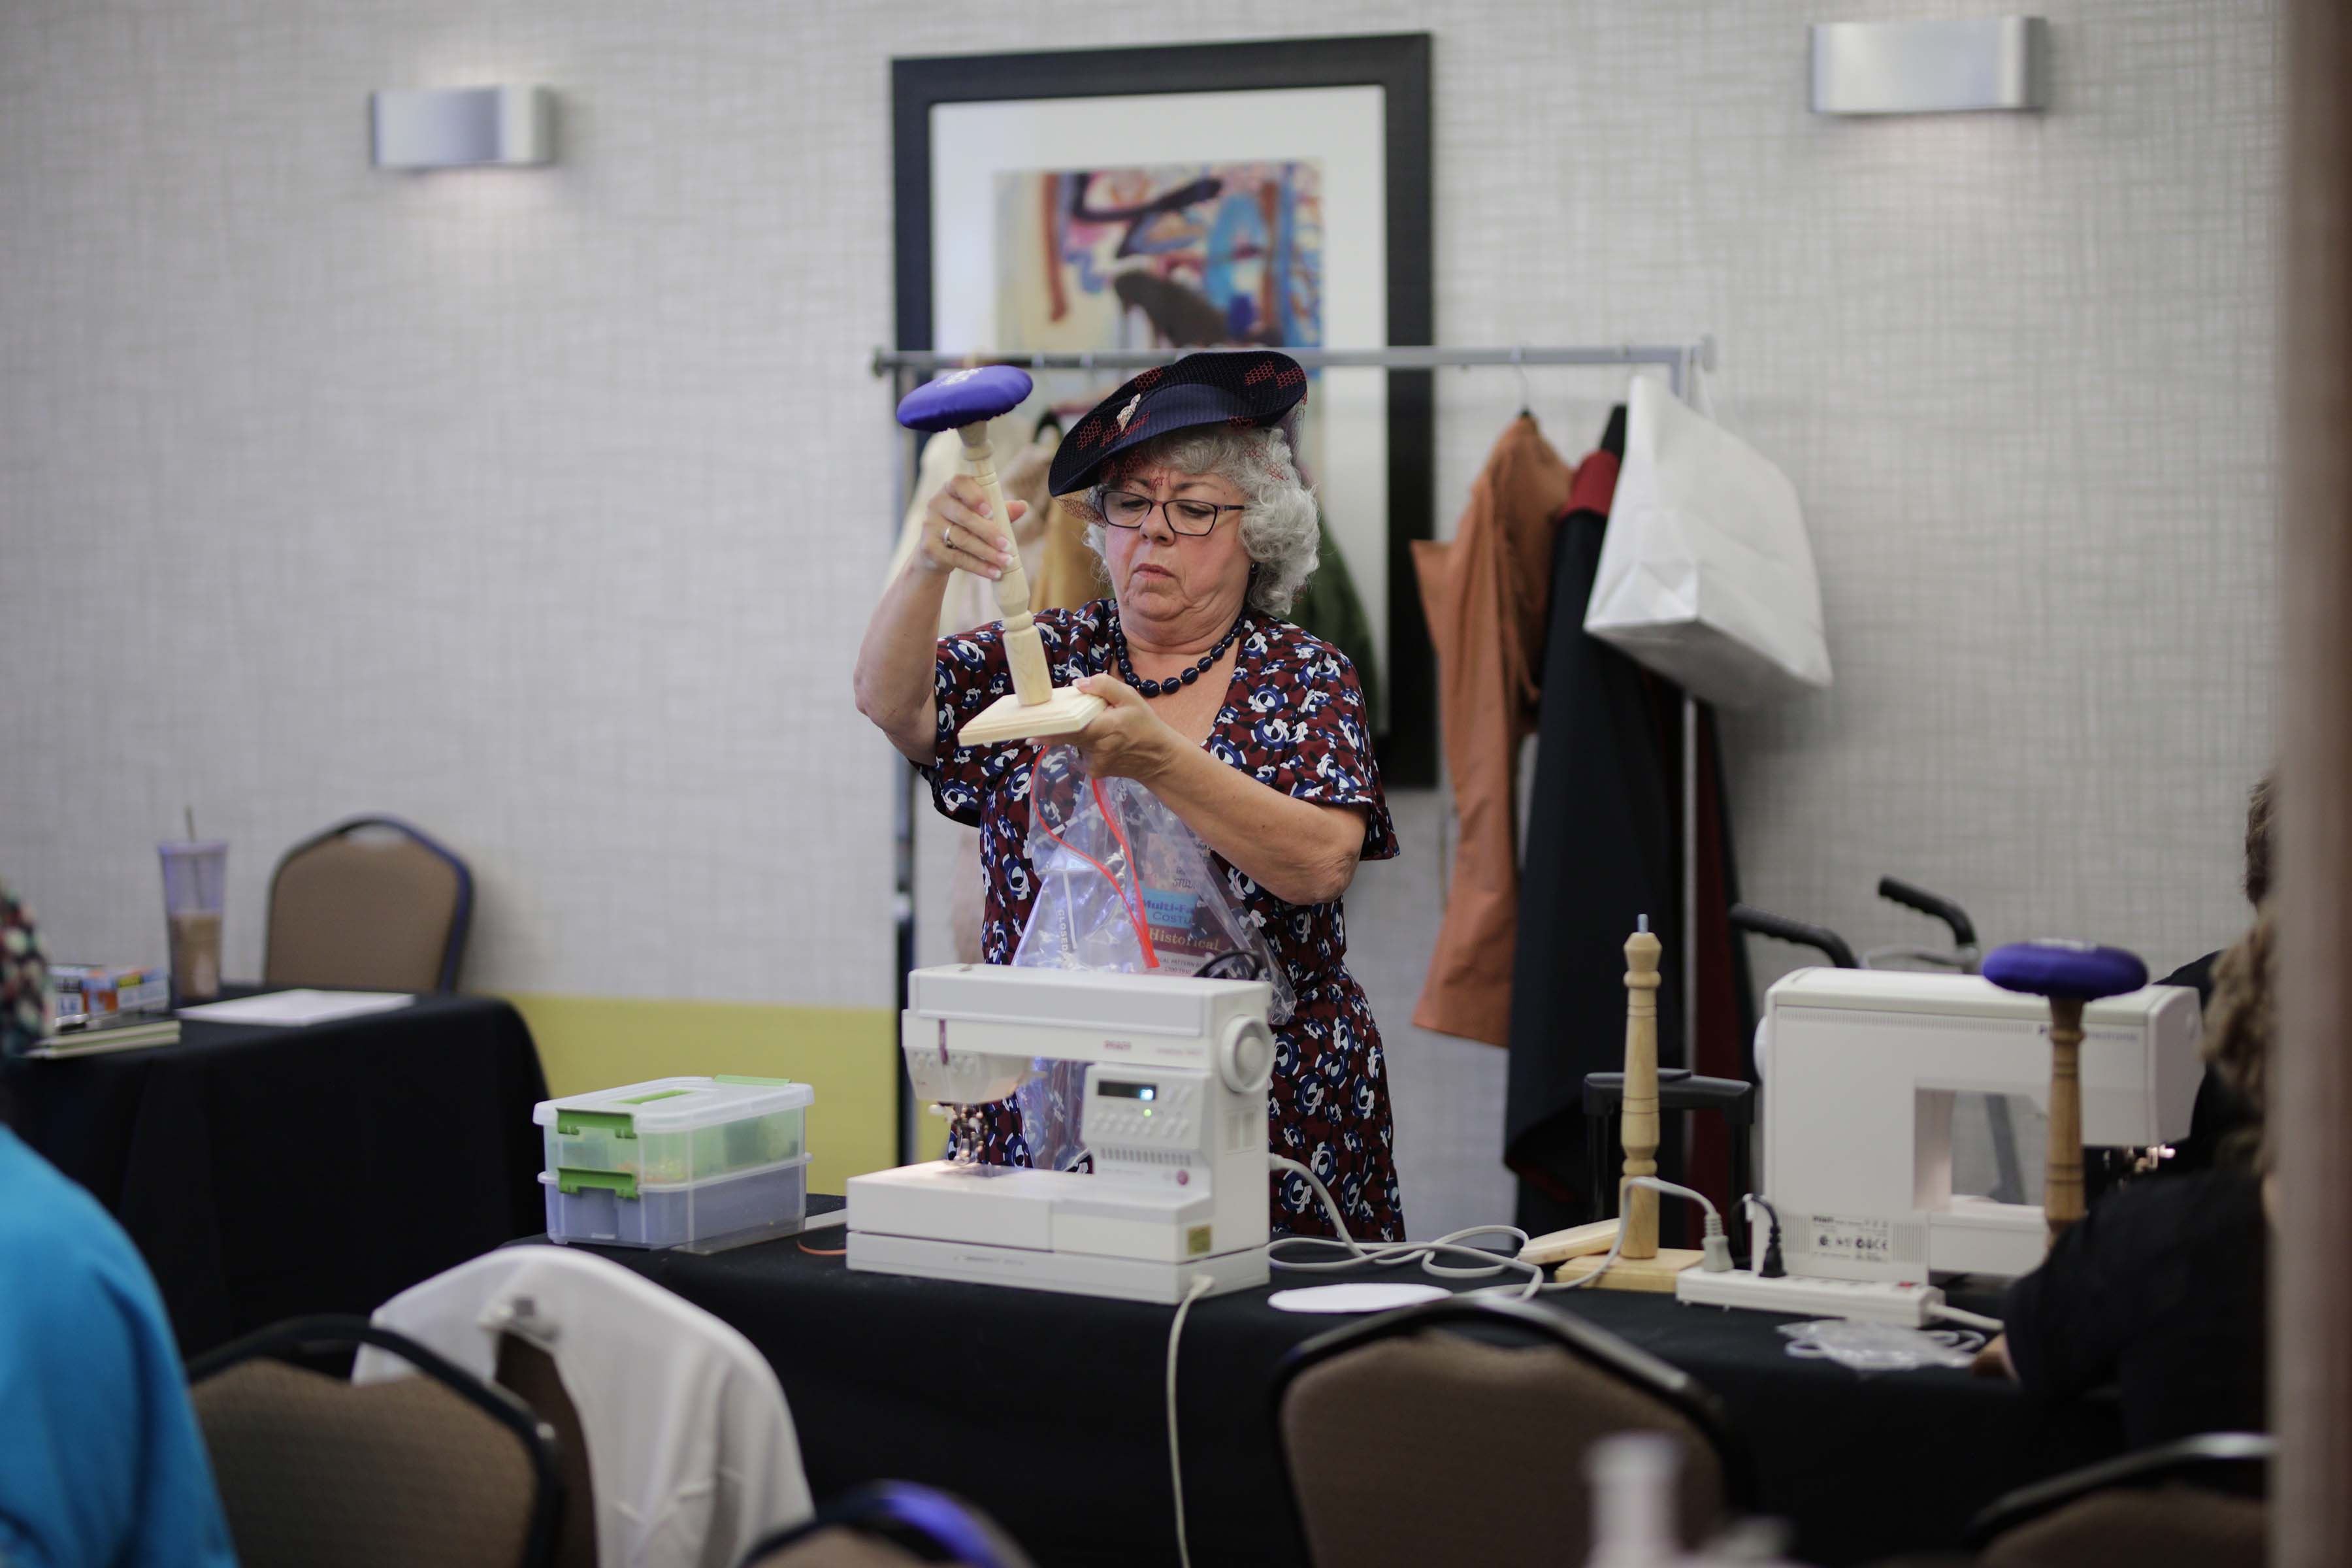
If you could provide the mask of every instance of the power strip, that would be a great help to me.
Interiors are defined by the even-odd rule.
[[[1789,1276],[1767,1279],[1745,1270],[1711,1273],[1691,1268],[1676,1277],[1675,1296],[1683,1303],[1762,1310],[1814,1318],[1829,1317],[1922,1327],[1935,1321],[1928,1309],[1944,1305],[1944,1291],[1929,1285]]]

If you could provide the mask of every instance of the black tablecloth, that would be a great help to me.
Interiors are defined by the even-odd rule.
[[[289,1315],[368,1311],[402,1289],[546,1223],[536,1177],[542,1160],[530,1108],[546,1094],[540,1061],[520,1016],[495,998],[424,997],[399,1010],[297,1029],[184,1021],[179,1044],[71,1059],[8,1061],[4,1068],[15,1129],[27,1143],[94,1194],[126,1228],[154,1272],[185,1356]]]
[[[820,1500],[876,1478],[915,1479],[960,1492],[991,1511],[1045,1566],[1175,1562],[1162,1387],[1171,1308],[857,1272],[787,1239],[705,1257],[597,1247],[736,1326],[774,1363],[791,1405],[810,1482]],[[1953,1546],[1972,1513],[2011,1486],[2112,1452],[2115,1432],[2106,1421],[2046,1426],[2011,1386],[1942,1369],[1864,1377],[1834,1363],[1789,1357],[1775,1316],[1683,1307],[1661,1296],[1580,1291],[1543,1298],[1689,1372],[1720,1396],[1754,1464],[1763,1510],[1796,1523],[1795,1557],[1831,1568],[1898,1552]],[[1180,1392],[1188,1526],[1197,1563],[1305,1563],[1307,1557],[1277,1462],[1269,1397],[1273,1374],[1292,1346],[1349,1320],[1278,1312],[1260,1289],[1197,1302],[1182,1333]],[[807,1248],[842,1246],[837,1228],[803,1237]],[[1340,1278],[1276,1274],[1275,1288]],[[1563,1561],[1578,1561],[1582,1543],[1564,1543]],[[1583,1484],[1564,1461],[1561,1484]]]

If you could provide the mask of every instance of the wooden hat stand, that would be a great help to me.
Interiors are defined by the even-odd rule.
[[[1700,1251],[1658,1247],[1658,1193],[1620,1184],[1620,1218],[1538,1238],[1520,1252],[1523,1260],[1541,1264],[1564,1258],[1554,1277],[1562,1282],[1591,1279],[1590,1288],[1673,1294],[1677,1275],[1701,1262]],[[1628,964],[1624,979],[1628,997],[1621,1129],[1625,1178],[1655,1175],[1660,1123],[1657,1065],[1657,996],[1662,944],[1645,921],[1623,946]],[[1604,1257],[1614,1246],[1618,1254],[1612,1262]]]
[[[2137,955],[2121,949],[2070,942],[2041,941],[2007,944],[1986,956],[1981,970],[1984,978],[2008,990],[2046,997],[2051,1010],[2052,1079],[2049,1097],[2047,1150],[2042,1204],[2049,1237],[2052,1242],[2084,1215],[2085,1205],[2080,1083],[2080,1050],[2084,1039],[2083,1013],[2086,1002],[2136,991],[2147,984],[2147,967]]]
[[[1108,706],[1102,699],[1067,688],[1055,688],[1030,605],[1030,589],[1016,551],[993,585],[994,596],[1003,618],[1003,644],[1014,689],[993,703],[958,731],[958,744],[968,747],[1071,734],[1083,729]],[[897,414],[903,426],[922,431],[957,429],[967,470],[981,485],[1000,544],[1011,549],[1008,510],[992,462],[987,424],[1025,400],[1034,385],[1029,375],[1015,367],[999,365],[953,372],[919,388],[901,401]]]

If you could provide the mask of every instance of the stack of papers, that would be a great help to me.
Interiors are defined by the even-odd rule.
[[[300,1026],[396,1009],[413,1004],[414,994],[320,990],[299,988],[181,1008],[180,1017],[226,1024]]]

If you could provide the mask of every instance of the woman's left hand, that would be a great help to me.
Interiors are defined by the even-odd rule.
[[[1106,710],[1069,739],[1078,747],[1091,773],[1098,777],[1129,777],[1147,783],[1168,766],[1184,744],[1181,736],[1151,710],[1142,696],[1114,675],[1086,676],[1075,683],[1077,689],[1100,698],[1108,704]]]

